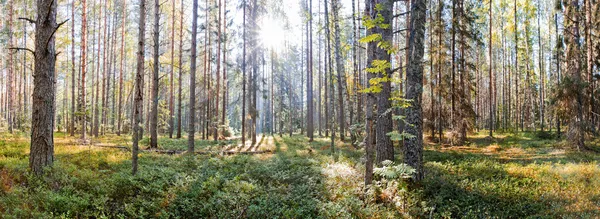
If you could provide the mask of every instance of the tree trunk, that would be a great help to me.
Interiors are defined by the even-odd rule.
[[[340,140],[344,141],[345,133],[345,116],[343,98],[343,87],[341,74],[345,74],[344,62],[343,64],[341,49],[342,51],[340,39],[341,35],[341,30],[339,26],[340,21],[339,18],[339,10],[341,6],[338,0],[334,0],[332,3],[332,7],[334,19],[335,46],[335,51],[337,70],[336,68],[337,74],[338,94],[339,114],[338,112],[339,118]]]
[[[365,185],[369,185],[372,183],[373,175],[373,165],[375,156],[374,145],[375,137],[373,112],[373,108],[375,104],[375,98],[373,93],[366,93],[366,99],[365,122],[366,120],[365,129],[366,134],[365,141],[365,150],[366,154],[365,173]],[[375,10],[376,0],[365,0],[365,7],[364,16],[370,19],[375,19],[376,14]],[[376,42],[371,42],[367,44],[367,67],[371,67],[372,63],[375,58]],[[374,32],[372,28],[368,28],[366,31],[366,36],[371,36]],[[367,72],[367,82],[373,78],[373,74]]]
[[[138,167],[138,142],[141,135],[141,128],[140,123],[142,114],[143,106],[143,94],[142,94],[144,87],[143,75],[144,73],[144,61],[145,31],[145,24],[146,20],[145,17],[146,15],[145,0],[140,0],[139,25],[138,33],[139,35],[138,40],[137,63],[137,67],[135,81],[135,89],[134,106],[133,123],[132,123],[134,131],[133,137],[132,156],[132,174],[136,175]]]
[[[407,126],[405,131],[415,137],[405,140],[404,159],[406,163],[416,169],[416,173],[413,177],[414,181],[418,182],[422,180],[424,175],[423,166],[423,154],[422,111],[421,107],[423,87],[423,67],[422,62],[424,51],[425,17],[427,8],[424,0],[414,0],[411,12],[411,27],[409,28],[411,35],[409,39],[409,51],[407,77],[407,93],[406,97],[412,101],[406,112],[406,116],[407,123],[412,125]]]
[[[13,108],[14,100],[14,85],[13,87],[14,81],[14,75],[13,56],[14,52],[10,51],[8,55],[8,64],[7,69],[8,67],[7,88],[7,115],[8,129],[9,133],[13,132],[15,116],[14,107]],[[13,28],[14,0],[9,0],[8,5],[9,16],[8,25],[8,43],[9,48],[13,48]]]
[[[169,124],[168,130],[169,138],[173,138],[174,126],[174,78],[175,50],[174,52],[175,46],[175,7],[175,0],[172,0],[172,12],[171,17],[172,15],[171,30],[171,44],[170,48],[171,58],[169,78],[169,113],[168,126]]]
[[[75,55],[75,19],[74,21],[75,13],[75,0],[72,0],[71,5],[72,9],[71,14],[71,53],[72,61],[71,94],[71,111],[70,132],[70,136],[74,136],[75,132],[75,117],[76,119],[75,112],[75,80],[76,74],[75,70],[76,66]]]
[[[216,53],[217,57],[216,64],[217,64],[216,73],[216,88],[215,86],[216,91],[213,97],[215,101],[214,121],[212,122],[213,130],[213,135],[214,141],[217,141],[219,136],[218,132],[219,116],[219,97],[221,84],[220,83],[220,78],[221,56],[221,42],[222,38],[221,33],[221,0],[218,0],[218,7],[217,14],[218,12],[217,29],[218,34],[217,37],[217,49]]]
[[[247,5],[246,4],[246,0],[243,0],[243,37],[242,35],[243,40],[242,69],[242,94],[243,92],[242,99],[242,109],[241,120],[242,126],[241,133],[242,145],[245,146],[246,134],[246,79],[246,13],[247,15],[246,9]]]
[[[583,95],[581,89],[583,83],[581,75],[581,65],[580,54],[581,50],[580,45],[580,29],[579,25],[580,21],[578,13],[579,9],[579,2],[576,0],[572,0],[566,5],[565,14],[564,25],[567,35],[565,38],[566,50],[566,67],[570,78],[576,88],[572,90],[574,91],[575,100],[567,100],[569,103],[569,113],[572,115],[569,123],[569,140],[576,146],[578,150],[585,149],[584,137],[585,135],[585,121],[583,121]]]
[[[489,136],[493,138],[493,129],[494,121],[493,114],[494,116],[493,107],[493,76],[492,74],[493,62],[492,47],[493,49],[492,40],[492,12],[493,2],[494,1],[490,0],[489,13],[489,46],[488,50],[489,62],[490,63],[489,68],[489,95],[488,99],[489,103]]]
[[[81,40],[81,60],[80,58],[81,66],[81,86],[80,84],[81,94],[80,98],[81,104],[81,108],[80,112],[84,114],[81,116],[82,124],[81,138],[85,143],[86,139],[86,122],[87,118],[86,107],[86,88],[85,84],[86,80],[87,56],[86,58],[87,53],[86,48],[87,50],[86,42],[87,44],[87,11],[86,0],[81,0],[82,8],[82,17]]]
[[[150,122],[150,133],[151,137],[150,142],[150,148],[157,148],[158,142],[158,135],[157,131],[158,127],[158,103],[159,95],[158,97],[159,85],[159,72],[160,68],[159,55],[159,37],[160,27],[159,23],[160,17],[160,9],[159,0],[155,0],[154,3],[154,48],[154,52],[153,56],[154,60],[153,64],[152,87],[152,104]]]
[[[393,131],[392,113],[391,106],[391,80],[393,72],[388,67],[383,72],[381,71],[377,73],[377,77],[383,79],[380,83],[381,91],[376,94],[377,103],[376,134],[376,148],[377,152],[376,159],[376,163],[379,164],[386,160],[394,161],[394,151],[393,144],[390,138],[387,134]],[[393,1],[389,0],[378,0],[376,4],[381,4],[383,5],[382,9],[377,11],[378,15],[381,15],[384,24],[392,24],[392,17]],[[377,26],[374,30],[375,33],[380,34],[382,38],[382,42],[389,42],[391,45],[393,38],[392,37],[393,32],[392,28],[384,28]],[[376,47],[374,52],[375,60],[382,60],[391,63],[391,57],[389,51],[383,48]]]
[[[308,9],[308,13],[307,46],[307,102],[307,137],[309,138],[309,142],[312,142],[314,139],[314,123],[313,116],[314,118],[313,83],[313,68],[312,63],[313,65],[312,54],[312,0],[309,0]]]
[[[120,62],[119,86],[119,92],[118,109],[117,130],[117,134],[119,137],[121,133],[122,117],[123,112],[122,111],[123,99],[122,101],[123,91],[123,77],[125,72],[124,71],[124,60],[126,59],[124,55],[125,41],[126,41],[125,36],[125,27],[127,20],[127,0],[123,1],[122,9],[123,11],[121,23],[121,35]]]
[[[195,120],[196,90],[196,55],[197,57],[196,50],[197,29],[198,7],[198,0],[193,0],[193,4],[192,29],[191,51],[190,66],[190,98],[189,105],[190,109],[189,114],[188,137],[188,153],[193,153],[195,144],[194,140],[195,130]]]
[[[29,165],[31,169],[35,174],[39,175],[43,173],[43,167],[52,165],[54,152],[53,130],[54,126],[55,104],[55,95],[56,91],[55,82],[55,64],[56,60],[55,41],[54,33],[59,27],[56,21],[57,9],[57,3],[52,0],[37,0],[37,14],[35,38],[35,59],[33,99],[31,139]]]
[[[184,4],[185,6],[184,0],[181,0],[180,18],[179,35],[179,57],[178,61],[179,61],[178,65],[179,69],[178,82],[178,103],[177,124],[177,137],[178,139],[182,137],[182,86],[183,52],[183,28]]]
[[[226,11],[227,0],[223,0],[223,17],[224,15],[223,24],[223,41],[224,39],[223,46],[223,87],[222,114],[221,123],[222,129],[222,133],[225,134],[226,128],[226,111],[228,99],[228,90],[227,67],[227,45],[228,39],[226,29],[227,31],[227,9]]]

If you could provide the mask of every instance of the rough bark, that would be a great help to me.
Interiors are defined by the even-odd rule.
[[[411,12],[411,20],[409,44],[409,51],[407,77],[407,90],[406,97],[412,101],[406,111],[406,116],[407,123],[412,125],[407,126],[405,131],[415,137],[405,140],[404,161],[417,170],[412,179],[417,182],[422,180],[424,175],[423,166],[423,124],[421,102],[422,104],[423,80],[423,67],[422,62],[424,51],[424,41],[426,5],[424,0],[414,0]]]
[[[159,75],[160,65],[159,56],[160,56],[159,52],[160,47],[159,42],[160,27],[159,23],[160,19],[160,9],[159,0],[154,0],[154,47],[153,45],[154,52],[153,57],[154,61],[153,63],[152,86],[152,102],[150,120],[150,136],[151,134],[150,143],[150,148],[157,148],[158,142],[158,103],[159,95],[158,97],[159,85]]]
[[[87,46],[86,47],[87,39],[87,9],[86,0],[81,0],[82,8],[82,16],[81,39],[81,57],[80,61],[81,71],[81,86],[80,84],[81,94],[80,98],[81,104],[81,109],[80,112],[84,113],[81,117],[82,123],[81,138],[84,142],[86,139],[86,123],[87,119],[86,106],[86,86],[85,84],[86,80],[87,58],[87,50],[86,52]]]
[[[180,18],[179,35],[179,54],[178,65],[179,69],[178,82],[178,102],[177,125],[177,137],[178,139],[182,137],[182,87],[183,55],[183,28],[184,4],[185,6],[184,0],[181,0]]]
[[[71,109],[70,132],[70,136],[74,136],[75,132],[75,117],[76,119],[75,112],[75,80],[76,74],[75,70],[76,66],[75,51],[75,19],[74,21],[75,13],[75,0],[72,0],[71,5],[72,10],[71,11],[71,52],[72,62],[71,89]]]
[[[171,46],[170,48],[171,58],[169,86],[169,117],[168,121],[169,125],[168,130],[169,138],[173,138],[174,126],[174,75],[175,55],[174,57],[175,51],[175,28],[176,30],[175,23],[175,18],[176,20],[175,13],[175,0],[171,0],[172,2],[172,12],[171,17],[172,15],[171,30]]]
[[[123,102],[122,98],[123,94],[123,80],[125,72],[124,71],[124,60],[126,59],[124,55],[125,41],[125,27],[127,20],[127,0],[124,0],[123,3],[122,7],[123,13],[122,11],[121,30],[121,35],[120,62],[119,85],[118,107],[117,130],[117,134],[119,137],[121,133],[122,117],[123,112],[122,111]]]
[[[242,69],[242,108],[241,120],[242,126],[241,135],[242,143],[245,147],[246,133],[246,9],[247,5],[246,4],[246,0],[244,0],[243,3],[243,37],[242,35],[243,40]]]
[[[368,185],[372,183],[373,175],[373,165],[375,156],[374,145],[375,136],[374,127],[373,108],[375,104],[375,97],[373,93],[367,93],[366,96],[365,123],[366,121],[365,128],[366,133],[365,144],[366,157],[365,170],[365,185]],[[376,14],[374,11],[376,0],[365,0],[365,7],[364,16],[374,20]],[[376,44],[372,42],[367,44],[367,66],[371,68],[371,64],[375,58],[375,54]],[[366,36],[373,34],[373,29],[366,29]],[[373,78],[373,74],[367,73],[366,77],[367,81]]]
[[[42,174],[44,166],[49,166],[53,164],[54,147],[53,134],[55,110],[55,96],[56,90],[55,83],[55,64],[56,60],[55,39],[55,32],[59,27],[56,21],[57,9],[57,3],[52,0],[37,0],[37,15],[35,36],[35,59],[33,100],[32,111],[32,122],[30,152],[29,165],[32,172],[38,175]]]
[[[189,108],[190,106],[189,114],[188,137],[188,153],[193,153],[194,149],[195,119],[195,111],[196,99],[195,95],[196,85],[196,59],[197,53],[196,49],[197,29],[198,5],[198,0],[193,0],[193,4],[192,27],[192,33],[190,63],[190,95]]]
[[[134,132],[133,136],[132,157],[132,174],[136,175],[138,167],[138,142],[141,135],[141,119],[143,107],[143,94],[142,94],[144,87],[144,61],[145,31],[146,16],[145,7],[145,0],[140,0],[139,24],[138,35],[137,66],[135,81],[134,111],[133,116],[133,123],[132,123]]]
[[[493,138],[493,127],[494,123],[493,114],[494,116],[493,109],[493,99],[495,98],[492,98],[493,94],[493,76],[492,74],[493,62],[492,47],[493,49],[492,40],[492,23],[493,25],[492,18],[492,10],[493,2],[494,1],[490,0],[489,11],[489,43],[488,47],[489,64],[490,62],[489,69],[489,100],[488,98],[489,104],[489,136]]]
[[[391,85],[392,71],[387,67],[384,72],[378,72],[376,77],[384,79],[381,83],[380,81],[381,91],[376,94],[377,105],[376,130],[376,149],[377,153],[376,158],[376,163],[379,164],[386,160],[394,161],[394,151],[393,144],[390,138],[387,134],[393,131],[391,100]],[[392,16],[393,1],[389,0],[378,0],[376,4],[382,4],[381,10],[376,11],[383,19],[383,23],[392,25]],[[387,28],[375,27],[374,32],[381,35],[382,41],[392,43],[392,28]],[[379,47],[376,47],[374,52],[375,60],[381,60],[391,62],[391,57],[387,50]]]
[[[335,43],[335,53],[337,77],[338,91],[338,106],[339,104],[338,120],[340,132],[340,138],[343,142],[345,135],[345,116],[343,98],[343,93],[342,74],[345,74],[344,64],[342,59],[340,38],[341,36],[341,30],[339,26],[340,21],[339,18],[339,10],[341,6],[337,0],[333,0],[332,5],[334,23]]]
[[[308,9],[308,13],[307,46],[307,103],[307,137],[309,138],[309,142],[312,142],[314,139],[314,116],[313,85],[313,75],[312,44],[312,0],[309,0]]]
[[[566,31],[565,44],[567,45],[566,52],[566,68],[570,79],[576,89],[570,88],[576,93],[572,95],[576,98],[573,100],[568,100],[568,108],[571,118],[569,121],[569,140],[578,150],[585,149],[584,137],[585,135],[585,122],[583,116],[583,94],[581,88],[583,83],[581,75],[581,69],[582,71],[580,56],[581,52],[580,39],[580,21],[578,13],[579,9],[579,1],[575,0],[572,0],[567,3],[565,11],[564,27]]]

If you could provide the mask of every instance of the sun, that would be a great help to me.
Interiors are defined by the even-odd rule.
[[[260,33],[260,39],[263,45],[269,48],[277,49],[279,47],[283,46],[285,41],[285,32],[281,24],[274,19],[267,19],[263,20]]]

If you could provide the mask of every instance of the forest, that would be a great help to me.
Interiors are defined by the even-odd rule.
[[[600,213],[600,35],[600,0],[49,0],[0,0],[0,218],[597,218]]]

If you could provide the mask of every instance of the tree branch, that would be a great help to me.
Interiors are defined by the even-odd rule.
[[[395,34],[396,34],[401,32],[409,30],[407,29],[409,28],[405,28],[403,29],[397,30],[392,33]]]
[[[48,21],[50,14],[52,11],[51,9],[50,11],[50,9],[54,3],[54,0],[52,0],[50,4],[49,5],[48,13],[46,14],[44,22]]]
[[[70,20],[68,19],[58,24],[56,28],[55,28],[50,36],[47,41],[45,45],[45,48],[47,48],[50,40],[51,40],[53,36],[60,27],[64,24]]]
[[[32,50],[28,48],[16,47],[12,47],[8,49],[11,50],[23,51],[27,51],[31,52],[34,56],[35,58],[35,51]]]
[[[32,19],[23,17],[22,17],[17,18],[20,20],[24,20],[29,22],[30,23],[35,25],[36,22]]]
[[[410,11],[408,11],[398,14],[394,15],[393,18],[397,18],[397,17],[406,15],[410,14]]]

